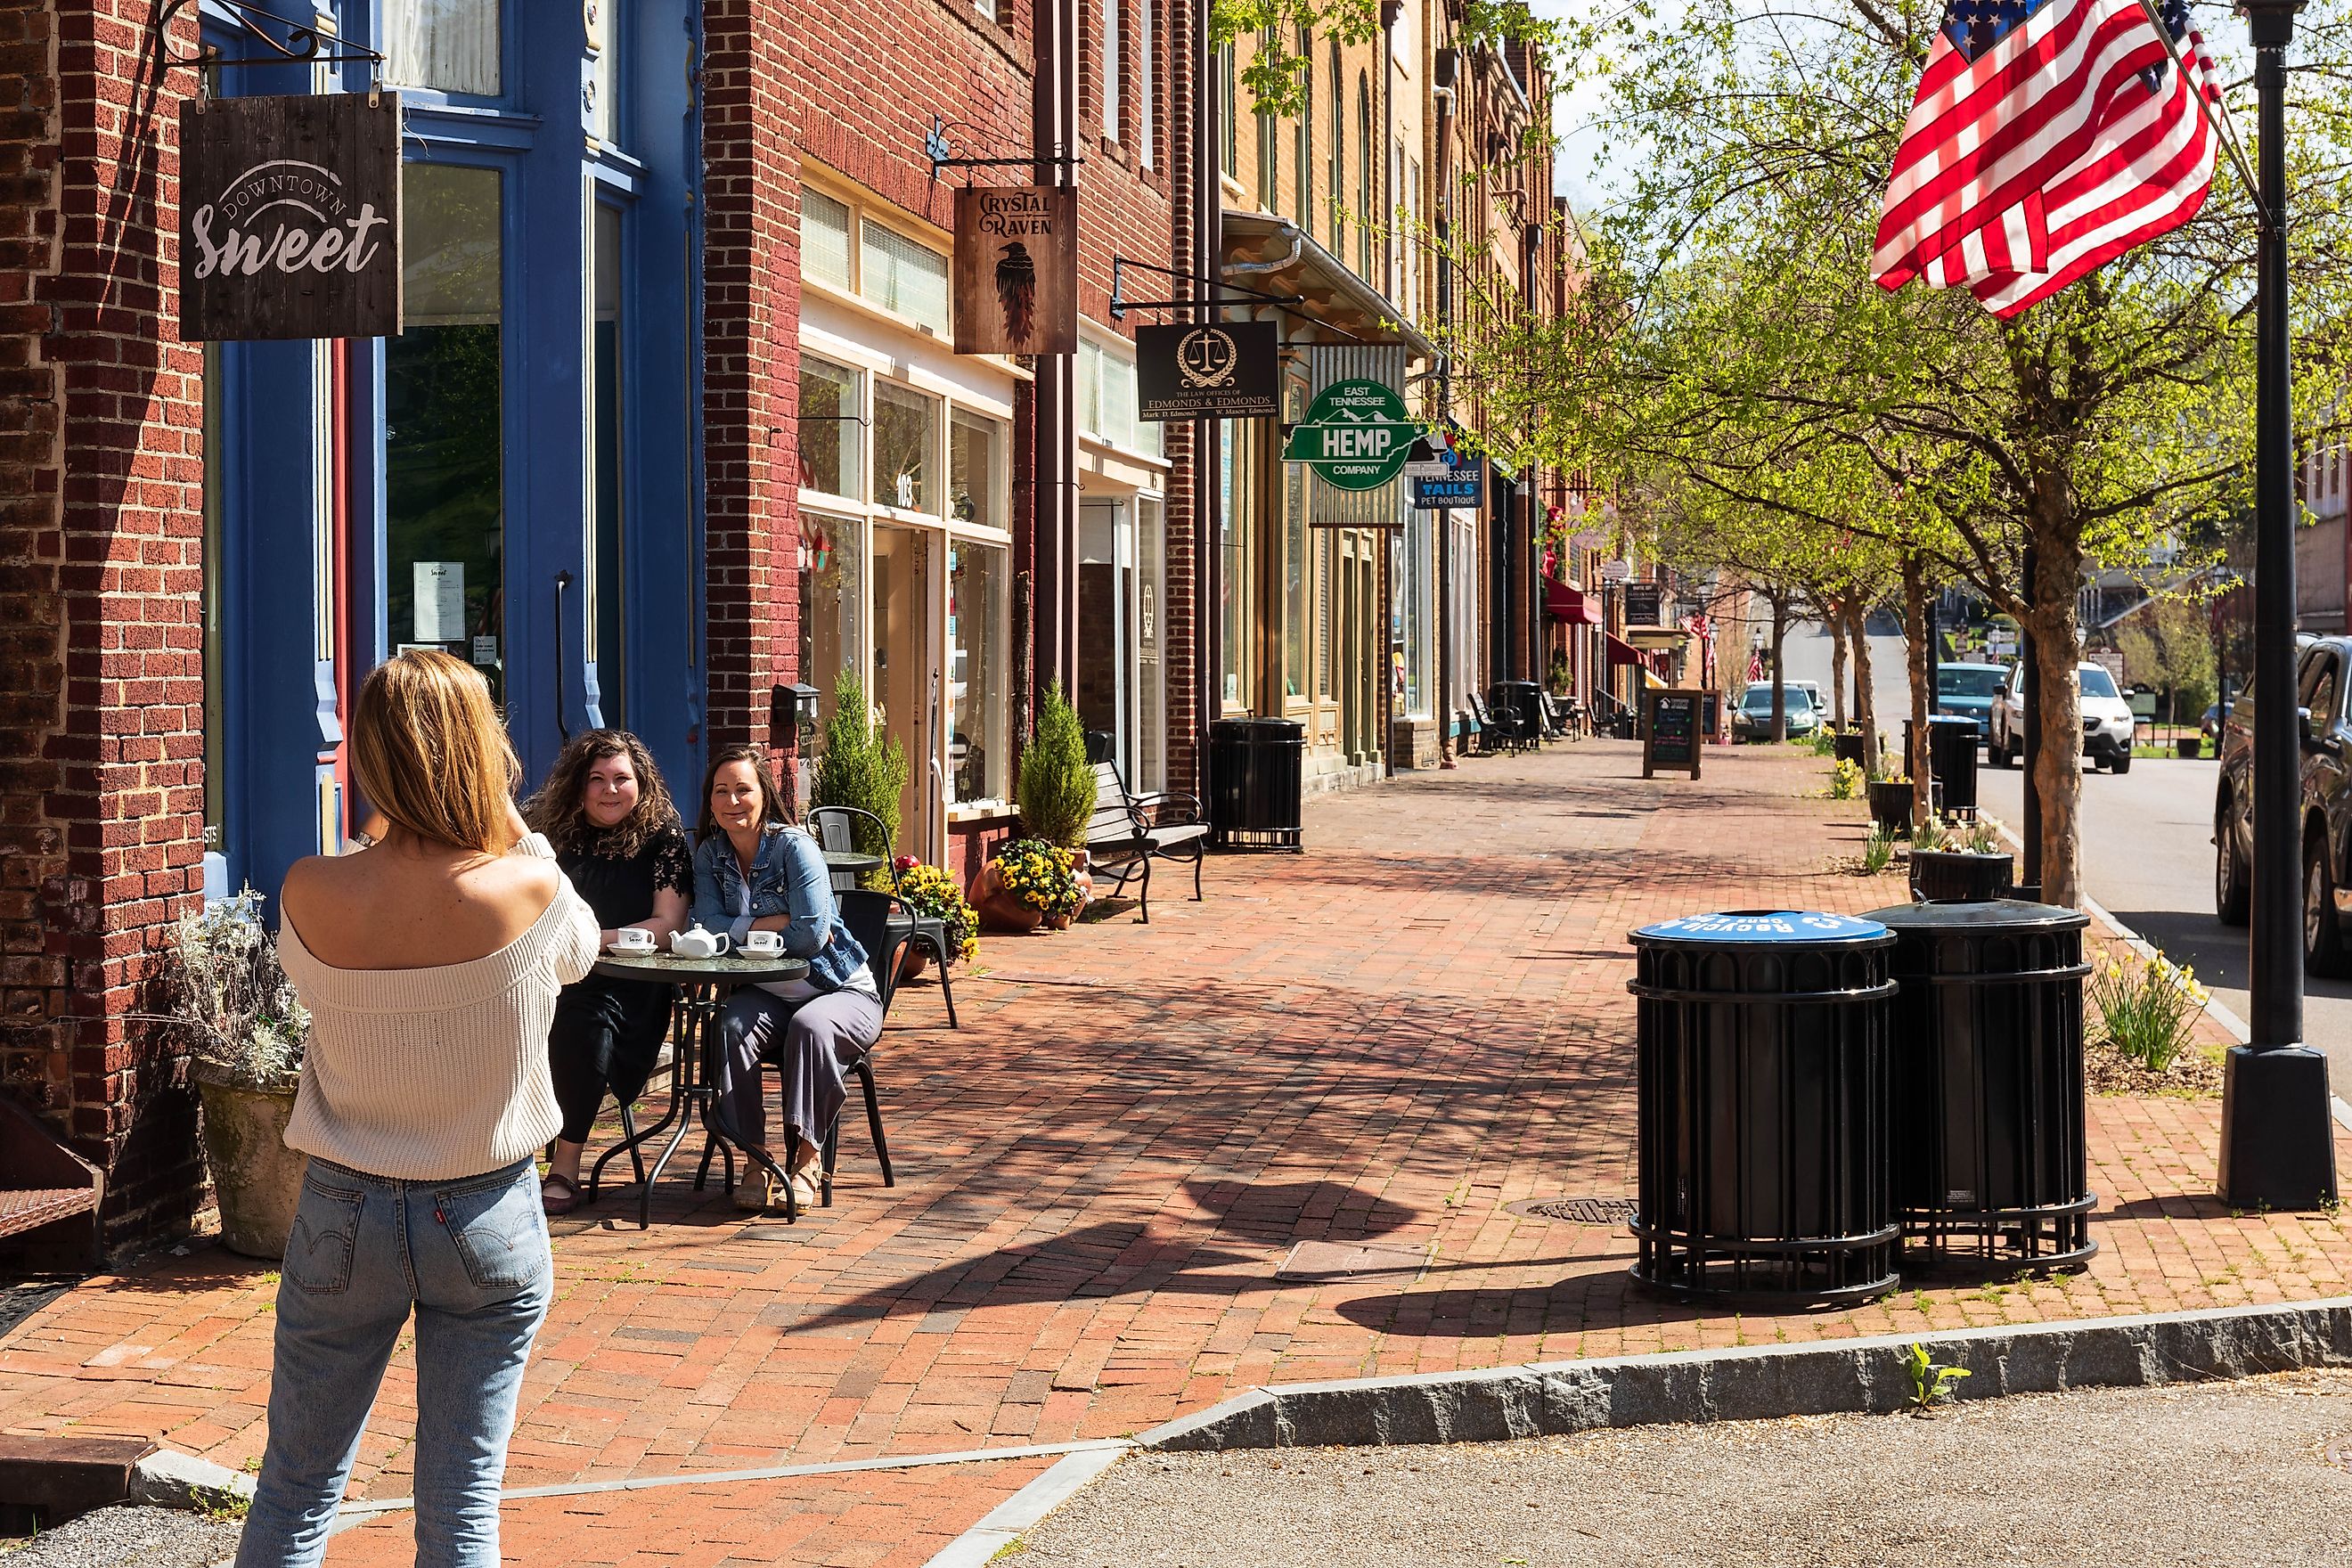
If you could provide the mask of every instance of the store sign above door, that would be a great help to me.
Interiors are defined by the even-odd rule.
[[[397,334],[402,327],[401,179],[398,94],[384,92],[187,100],[181,110],[180,336],[183,342],[373,337]]]
[[[1430,431],[1422,437],[1403,469],[1412,485],[1412,504],[1415,510],[1475,509],[1479,504],[1485,472],[1484,458],[1460,447],[1450,430]]]
[[[954,351],[960,354],[1060,355],[1077,353],[1076,268],[1077,209],[1076,186],[963,187],[955,192],[953,285]]]
[[[1293,426],[1282,455],[1286,461],[1303,463],[1333,488],[1349,492],[1375,489],[1395,479],[1408,461],[1420,429],[1410,418],[1402,396],[1385,384],[1366,378],[1335,381],[1315,395],[1304,421]]]
[[[1279,416],[1279,338],[1275,323],[1236,321],[1185,326],[1144,326],[1136,330],[1139,416],[1145,421],[1167,422],[1210,418],[1243,418]]]

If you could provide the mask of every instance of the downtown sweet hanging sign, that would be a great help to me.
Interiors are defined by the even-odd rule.
[[[954,350],[959,354],[1059,355],[1076,353],[1078,342],[1076,294],[1077,194],[1075,186],[964,187],[955,192],[953,284]]]
[[[401,178],[398,95],[387,92],[241,98],[185,102],[181,114],[180,335],[183,342],[373,337],[398,334],[402,326]]]

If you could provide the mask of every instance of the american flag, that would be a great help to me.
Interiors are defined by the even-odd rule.
[[[2011,317],[2134,247],[2186,222],[2200,208],[2211,184],[2217,141],[2191,91],[2219,105],[2211,59],[2183,0],[2162,0],[2159,15],[2169,38],[2160,36],[2138,0],[1948,0],[1890,174],[1872,267],[1874,279],[1891,291],[1916,277],[1935,288],[1968,287],[1997,317]],[[2188,71],[2176,68],[2177,46],[2185,39]]]

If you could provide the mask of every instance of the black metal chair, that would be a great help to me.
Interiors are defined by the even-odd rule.
[[[900,951],[909,945],[929,953],[938,970],[943,1002],[950,1028],[960,1028],[952,996],[948,941],[944,921],[936,916],[915,913],[902,906],[888,928],[890,940],[885,949],[867,948],[869,956],[876,964],[887,964],[895,974]],[[894,893],[899,885],[895,849],[887,825],[877,815],[854,806],[818,806],[809,813],[808,827],[824,849],[837,852],[857,851],[861,826],[867,845],[879,841]],[[836,896],[858,887],[856,873],[835,871],[831,882]]]

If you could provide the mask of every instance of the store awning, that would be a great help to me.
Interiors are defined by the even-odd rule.
[[[1579,589],[1565,584],[1547,579],[1545,584],[1545,611],[1552,619],[1576,625],[1599,625],[1601,619],[1599,605]]]
[[[1375,289],[1291,220],[1255,211],[1224,208],[1221,215],[1219,267],[1225,282],[1265,293],[1297,295],[1298,302],[1290,309],[1304,321],[1330,326],[1351,342],[1404,344],[1412,354],[1428,362],[1440,357],[1436,345],[1405,320],[1405,310]]]
[[[1624,630],[1624,638],[1635,647],[1649,651],[1672,651],[1689,639],[1691,633],[1682,627],[1659,626],[1629,626]]]
[[[1627,665],[1644,666],[1647,656],[1640,649],[1613,634],[1604,634],[1608,661],[1611,666]]]

